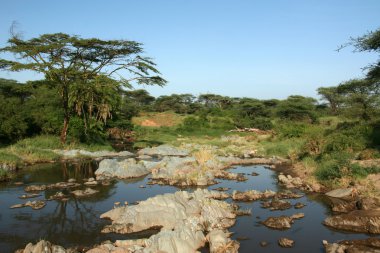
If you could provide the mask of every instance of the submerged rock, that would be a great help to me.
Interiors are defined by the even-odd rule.
[[[278,181],[282,184],[287,188],[297,188],[303,186],[303,184],[302,179],[298,177],[294,177],[294,178],[290,175],[284,176],[286,175],[281,174],[279,175],[278,176]]]
[[[245,174],[239,173],[234,173],[222,170],[219,170],[214,173],[215,178],[222,179],[232,180],[241,181],[245,181],[249,179],[243,175]]]
[[[298,213],[291,216],[287,216],[271,217],[268,218],[264,221],[261,223],[270,228],[277,229],[278,229],[282,230],[291,228],[291,226],[294,222],[295,219],[300,219],[304,217],[304,214],[302,213]]]
[[[237,252],[238,243],[229,239],[229,234],[222,231],[235,223],[234,207],[230,204],[212,198],[221,193],[198,189],[192,193],[181,191],[171,194],[160,195],[150,198],[135,205],[118,207],[108,212],[101,215],[101,218],[108,218],[112,220],[112,224],[105,227],[102,232],[130,233],[142,231],[153,228],[161,228],[160,232],[147,239],[118,241],[114,245],[126,247],[139,247],[144,249],[144,252],[194,252],[205,244],[207,239],[211,247],[211,252],[215,252],[222,247],[229,250],[224,252]],[[209,231],[207,238],[204,234]]]
[[[294,206],[295,209],[300,209],[306,206],[306,204],[299,202],[297,202]]]
[[[323,241],[324,248],[326,253],[341,253],[345,252],[350,253],[380,253],[380,239],[378,238],[367,238],[369,239],[355,240],[347,240],[341,241],[337,243],[328,243],[327,241]]]
[[[324,224],[327,226],[337,229],[345,230],[349,231],[365,233],[380,234],[380,210],[356,210],[349,213],[332,216],[325,219]]]
[[[98,180],[102,179],[113,178],[118,178],[123,179],[140,177],[149,174],[151,171],[141,162],[137,162],[135,159],[131,158],[120,161],[116,159],[108,159],[102,160],[99,164],[99,168],[94,172]]]

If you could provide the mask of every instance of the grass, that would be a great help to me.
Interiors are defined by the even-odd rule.
[[[162,126],[170,127],[177,126],[181,124],[186,116],[185,116],[178,114],[168,111],[170,112],[163,112],[159,113],[155,112],[148,112],[142,113],[138,116],[132,119],[132,123],[139,126],[152,127],[164,127]]]
[[[90,151],[109,150],[113,150],[112,146],[105,144],[104,145],[98,144],[93,144],[89,145],[81,143],[73,142],[68,142],[65,146],[60,143],[59,137],[55,136],[43,135],[42,136],[38,136],[21,140],[14,144],[0,149],[0,163],[19,165],[21,163],[30,163],[47,162],[56,160],[61,157],[52,150],[57,149],[82,149]]]

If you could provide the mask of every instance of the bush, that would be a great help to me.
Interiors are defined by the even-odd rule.
[[[275,130],[282,138],[297,138],[303,136],[306,130],[306,125],[302,123],[297,123],[285,122],[287,123],[278,124]]]

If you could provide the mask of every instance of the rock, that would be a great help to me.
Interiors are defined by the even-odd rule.
[[[108,159],[102,160],[99,164],[99,168],[95,172],[96,177],[99,181],[101,179],[114,178],[118,178],[123,179],[140,177],[146,175],[150,173],[150,169],[146,168],[143,163],[137,162],[135,159],[131,158],[120,161],[116,159]]]
[[[26,253],[75,253],[78,252],[73,250],[67,251],[62,246],[54,245],[49,242],[44,240],[40,240],[38,243],[34,244],[30,243],[26,245],[25,249],[24,249],[19,252]]]
[[[90,180],[92,181],[88,180],[88,181],[84,183],[84,185],[89,186],[97,186],[98,184],[98,182],[97,181],[92,178],[90,178],[94,180]]]
[[[255,172],[253,172],[252,171],[251,176],[259,176],[259,174]]]
[[[68,179],[68,182],[71,183],[75,183],[76,181],[76,179],[72,178]]]
[[[223,187],[217,187],[219,188],[215,188],[214,190],[219,191],[227,191],[231,188]]]
[[[49,189],[62,189],[75,188],[81,186],[79,183],[71,182],[56,182],[58,183],[47,185],[46,188]]]
[[[339,188],[341,189],[337,189],[327,192],[326,194],[327,196],[335,198],[352,199],[353,192],[354,192],[353,188]]]
[[[154,169],[152,169],[152,182],[156,183],[161,182],[165,184],[183,186],[187,186],[196,185],[203,186],[215,184],[213,171],[203,168],[199,165],[194,157],[164,157],[161,161],[156,164]]]
[[[294,178],[290,175],[284,176],[286,175],[281,174],[279,175],[278,176],[278,181],[282,184],[287,188],[299,188],[303,186],[303,182],[302,182],[301,178],[297,177]]]
[[[25,192],[38,191],[42,191],[46,190],[47,186],[46,188],[46,185],[29,185],[25,187],[24,190]]]
[[[281,199],[295,199],[303,197],[304,195],[302,194],[289,191],[285,191],[283,192],[279,192],[276,194],[276,198]]]
[[[221,230],[212,230],[206,237],[207,241],[209,242],[210,248],[210,252],[213,253],[224,252],[233,253],[237,253],[239,248],[239,243],[230,239],[228,234]]]
[[[19,182],[14,182],[14,185],[19,186],[24,184],[24,182],[18,181]]]
[[[182,149],[178,148],[168,145],[161,145],[156,147],[150,148],[145,148],[138,151],[137,153],[140,157],[142,155],[155,156],[177,156],[182,157],[189,156],[190,152],[187,150]]]
[[[326,241],[323,241],[324,248],[326,253],[376,253],[380,253],[380,239],[378,238],[367,238],[369,239],[355,240],[347,240],[341,241],[337,243],[331,243],[331,244]]]
[[[274,192],[269,190],[262,192],[254,190],[250,190],[245,192],[242,192],[234,190],[232,194],[232,199],[236,201],[252,201],[262,199],[266,199],[274,197],[277,194]]]
[[[261,223],[270,228],[282,230],[291,228],[291,224],[293,224],[295,219],[299,219],[305,216],[303,215],[305,214],[299,213],[291,216],[290,217],[288,216],[270,217]]]
[[[32,194],[24,194],[18,197],[21,199],[33,198],[41,196],[42,195],[34,193]]]
[[[337,229],[350,231],[364,233],[380,234],[380,210],[356,210],[346,214],[341,214],[329,217],[324,220],[324,225]]]
[[[357,209],[357,201],[355,201],[351,200],[351,201],[343,199],[337,198],[328,197],[328,200],[331,208],[333,212],[347,213]]]
[[[154,158],[152,156],[146,155],[138,155],[140,156],[136,157],[136,159],[143,160],[151,160]]]
[[[293,247],[294,243],[294,240],[293,240],[286,238],[281,238],[278,240],[278,244],[282,247],[289,248]]]
[[[295,210],[296,209],[300,209],[306,206],[304,203],[298,202],[294,205]]]
[[[272,211],[277,210],[284,210],[288,209],[292,207],[291,203],[289,201],[285,201],[276,199],[271,199],[273,200],[269,201],[262,202],[261,206],[264,208],[268,208]]]
[[[82,156],[95,158],[100,157],[125,157],[125,158],[129,157],[133,157],[136,156],[132,153],[127,151],[118,152],[108,151],[100,151],[90,152],[90,151],[74,149],[75,150],[53,150],[53,152],[67,158],[71,158],[80,157]]]
[[[99,192],[99,191],[91,189],[92,188],[87,188],[84,190],[79,190],[71,191],[72,194],[76,197],[85,197],[90,196]]]
[[[245,181],[249,179],[243,175],[245,174],[239,173],[232,173],[227,171],[221,170],[214,172],[214,177],[220,179],[234,180],[239,181]]]
[[[265,247],[268,246],[268,242],[264,241],[261,241],[260,244],[261,247]]]
[[[140,185],[139,188],[146,188],[146,186],[142,185]]]
[[[55,194],[49,197],[49,200],[59,200],[66,201],[68,200],[68,196],[64,194],[61,192],[56,192]]]
[[[22,204],[17,204],[10,207],[12,209],[17,208],[30,207],[35,210],[41,209],[47,204],[43,201],[41,200],[38,200],[34,201],[27,201],[26,203]]]
[[[141,202],[136,205],[117,207],[101,215],[101,218],[108,218],[112,220],[112,224],[103,228],[102,232],[128,233],[138,232],[153,228],[160,228],[161,231],[147,239],[118,241],[114,245],[126,247],[139,247],[144,249],[144,252],[182,252],[186,253],[194,252],[201,247],[205,245],[206,239],[204,232],[208,231],[208,239],[214,250],[218,245],[222,245],[231,250],[226,252],[237,252],[232,250],[238,247],[238,243],[226,238],[230,234],[226,234],[223,230],[232,226],[235,222],[235,216],[232,205],[221,201],[212,199],[213,195],[220,192],[213,193],[207,190],[198,189],[191,193],[182,191],[171,194],[158,195]]]

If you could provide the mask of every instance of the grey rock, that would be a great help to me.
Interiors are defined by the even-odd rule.
[[[187,150],[178,148],[168,145],[161,145],[156,147],[150,148],[144,148],[137,152],[138,155],[159,156],[177,156],[182,157],[187,156],[191,153]]]
[[[128,178],[133,178],[140,177],[146,175],[150,173],[150,169],[144,166],[144,164],[139,162],[132,158],[120,161],[116,159],[105,159],[99,163],[99,168],[95,172],[97,179],[114,178],[119,178],[123,179]]]

